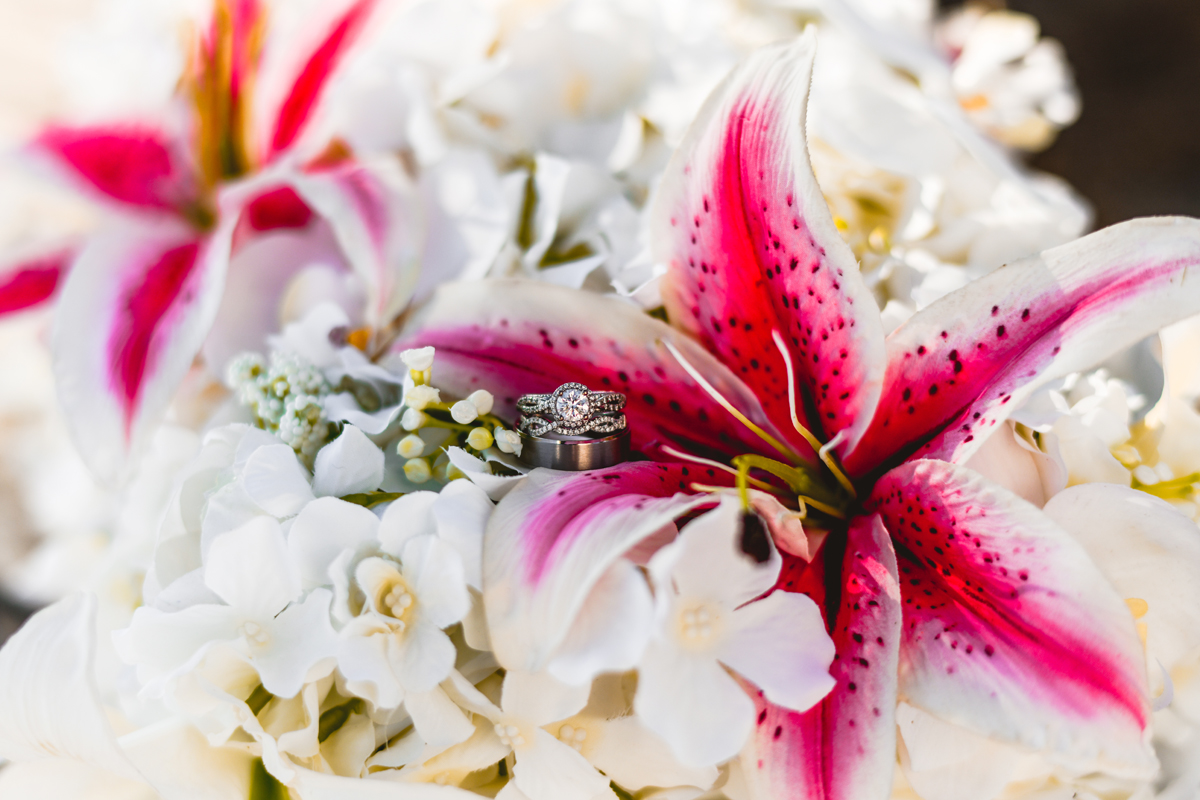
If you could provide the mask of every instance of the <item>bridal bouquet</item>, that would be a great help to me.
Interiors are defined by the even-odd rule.
[[[0,313],[49,339],[57,407],[33,379],[2,402],[36,409],[24,446],[4,455],[42,544],[4,575],[7,594],[45,605],[0,651],[0,796],[13,797],[354,800],[494,797],[506,800],[1193,798],[1200,789],[1200,361],[1200,222],[1183,218],[1138,219],[1087,235],[1088,209],[1061,181],[1025,169],[1019,152],[1044,147],[1079,111],[1064,55],[1026,15],[969,7],[938,18],[924,2],[831,0],[443,0],[165,4],[122,0],[71,62],[96,107],[42,129],[19,158],[92,206],[90,222],[71,236],[14,249],[0,278]],[[149,74],[116,51],[152,53],[172,80]]]

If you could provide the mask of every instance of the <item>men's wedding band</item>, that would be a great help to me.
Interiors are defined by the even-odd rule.
[[[600,438],[555,438],[536,436],[521,431],[522,447],[520,459],[529,466],[568,471],[580,471],[607,468],[626,460],[629,453],[630,434],[627,428],[616,433]]]

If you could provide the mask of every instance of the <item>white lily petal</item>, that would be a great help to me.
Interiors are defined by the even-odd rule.
[[[407,541],[417,536],[436,534],[437,530],[432,508],[438,497],[438,493],[427,491],[416,491],[405,495],[388,505],[382,517],[378,534],[381,548],[384,552],[399,558]]]
[[[6,764],[0,771],[0,798],[37,798],[41,800],[161,800],[161,796],[147,783],[119,776],[109,771],[80,762],[61,759],[46,759],[37,761],[24,761]]]
[[[248,458],[243,472],[242,483],[249,497],[267,513],[279,518],[289,517],[297,513],[308,503],[315,499],[309,481],[308,473],[290,446],[277,444],[256,449]]]
[[[999,795],[1010,781],[1019,776],[1020,763],[1029,756],[1019,750],[944,721],[902,702],[897,708],[897,725],[901,740],[900,763],[906,779],[924,800],[955,800],[968,797],[979,800],[989,800]]]
[[[437,523],[438,535],[453,546],[461,558],[467,584],[476,589],[481,589],[481,566],[483,534],[488,520],[495,507],[484,490],[467,480],[457,480],[449,483],[438,495],[438,500],[433,506],[432,511]]]
[[[72,759],[98,767],[130,780],[144,780],[119,746],[101,704],[95,676],[95,599],[92,595],[74,594],[37,613],[0,649],[0,756],[10,760],[29,760],[56,757]]]
[[[630,792],[636,792],[647,787],[694,786],[706,790],[717,780],[719,772],[715,766],[687,767],[678,762],[663,739],[651,732],[637,717],[629,716],[603,722],[603,734],[588,755],[589,761],[620,786]]]
[[[722,641],[717,657],[722,662],[756,685],[772,703],[797,711],[805,711],[817,703],[834,688],[835,681],[828,671],[835,655],[835,647],[827,632],[820,610],[810,598],[801,594],[777,591],[764,598],[743,606],[731,614],[729,636]]]
[[[249,796],[252,755],[244,749],[233,746],[213,747],[199,730],[186,721],[176,717],[141,728],[120,738],[121,747],[156,789],[163,800],[237,800]]]
[[[352,494],[374,491],[381,486],[384,476],[384,453],[362,431],[351,425],[347,425],[337,439],[323,447],[317,454],[314,465],[313,493],[319,497],[341,497]]]
[[[606,570],[590,593],[566,637],[547,665],[547,671],[557,679],[572,685],[586,685],[601,672],[624,671],[636,666],[652,633],[654,624],[654,604],[647,581],[632,562],[622,558]]]
[[[299,573],[277,520],[267,517],[257,517],[241,527],[218,536],[209,549],[205,569],[205,584],[227,603],[260,622],[272,618],[299,596],[301,590]]]
[[[531,800],[591,800],[616,797],[609,786],[609,779],[601,775],[583,756],[542,729],[538,728],[534,732],[534,741],[520,751],[513,772],[515,785]]]
[[[252,658],[260,674],[264,688],[278,697],[290,698],[298,694],[304,683],[322,676],[311,674],[325,662],[326,674],[332,669],[337,647],[337,637],[330,622],[329,611],[332,593],[325,589],[316,589],[301,603],[291,605],[264,627],[270,639],[259,649],[252,646]]]
[[[375,541],[380,519],[367,508],[332,497],[321,497],[306,506],[294,520],[287,537],[288,548],[297,563],[304,589],[330,584],[329,568],[334,559],[344,550],[354,551]]]
[[[745,692],[721,666],[705,655],[694,656],[654,640],[648,647],[639,670],[639,682],[634,704],[635,711],[647,727],[666,740],[681,764],[698,767],[720,763],[736,755],[745,743],[754,727],[754,704]]]
[[[114,633],[114,642],[118,655],[127,663],[137,665],[139,678],[145,683],[188,669],[198,663],[208,646],[215,642],[236,640],[239,636],[237,628],[244,616],[240,610],[224,605],[200,604],[170,614],[147,606],[135,611],[128,628]]]

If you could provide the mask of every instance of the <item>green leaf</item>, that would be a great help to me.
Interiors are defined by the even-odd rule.
[[[395,493],[378,490],[373,492],[359,493],[342,496],[341,500],[369,508],[371,508],[377,505],[395,500],[403,496],[404,493]]]

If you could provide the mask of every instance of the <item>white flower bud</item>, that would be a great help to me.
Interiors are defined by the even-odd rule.
[[[450,412],[453,419],[460,424],[469,424],[475,420],[478,415],[478,411],[475,405],[469,401],[464,400],[454,403],[451,407]]]
[[[494,441],[491,433],[485,427],[477,427],[470,432],[467,437],[467,442],[469,446],[477,450],[481,451],[491,447]]]
[[[397,453],[404,458],[410,459],[419,457],[423,454],[425,443],[418,434],[410,434],[399,441],[397,448]]]
[[[409,408],[420,411],[433,403],[440,402],[440,391],[428,385],[418,385],[409,390],[405,395],[404,402]]]
[[[403,413],[401,420],[401,426],[408,431],[413,431],[418,429],[424,425],[427,420],[426,415],[421,411],[410,408]]]
[[[474,392],[468,396],[467,400],[474,405],[480,416],[489,414],[493,407],[494,403],[494,397],[490,392],[481,389]]]
[[[431,472],[429,464],[425,459],[419,458],[414,458],[406,462],[404,468],[405,475],[409,481],[416,484],[420,484],[428,481],[431,477]]]
[[[520,456],[522,448],[522,442],[519,434],[515,431],[505,429],[498,426],[495,429],[495,442],[497,447],[503,452]]]
[[[435,348],[431,346],[426,347],[406,350],[401,353],[401,359],[410,370],[421,372],[431,368],[435,353]]]

